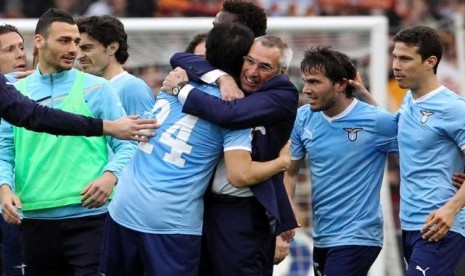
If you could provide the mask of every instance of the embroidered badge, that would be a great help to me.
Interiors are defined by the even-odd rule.
[[[348,134],[348,139],[352,142],[356,140],[358,136],[358,134],[356,134],[364,129],[362,128],[343,128]]]
[[[422,115],[420,121],[423,124],[425,124],[429,118],[430,116],[434,114],[434,112],[426,111],[427,110],[422,110],[420,111]]]

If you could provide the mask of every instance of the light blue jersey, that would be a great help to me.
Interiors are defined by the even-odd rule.
[[[140,115],[146,111],[150,111],[155,103],[155,98],[153,92],[143,80],[132,75],[125,71],[123,73],[119,74],[111,79],[110,82],[117,92],[125,110],[128,115]]]
[[[57,108],[65,100],[73,85],[76,78],[77,69],[66,70],[53,74],[41,74],[37,67],[35,72],[29,76],[27,82],[29,97],[42,105]],[[107,120],[115,120],[126,115],[126,114],[113,88],[108,81],[100,77],[85,73],[84,88],[84,98],[89,109],[96,118]],[[8,122],[2,122],[0,129],[0,183],[6,183],[14,188],[14,160],[15,156],[13,127]],[[24,218],[53,219],[58,219],[78,217],[99,214],[103,213],[107,211],[107,203],[101,207],[89,209],[79,205],[69,205],[61,207],[24,212]],[[133,142],[120,140],[111,136],[106,136],[107,144],[115,153],[114,158],[106,164],[103,170],[112,172],[118,177],[123,168],[133,155],[136,149],[136,144]],[[85,155],[81,159],[85,162]],[[83,182],[83,187],[88,184]]]
[[[16,78],[16,74],[19,72],[10,72],[12,73],[4,74],[4,75],[7,79],[9,82],[14,83],[19,80]]]
[[[465,165],[465,159],[462,151],[465,147],[465,100],[443,86],[413,101],[410,90],[406,95],[399,111],[399,131],[398,135],[400,156],[401,192],[400,212],[401,226],[402,230],[419,230],[424,226],[427,216],[432,212],[443,206],[456,194],[457,190],[452,184],[451,177],[454,172],[462,172]],[[463,210],[458,213],[451,230],[465,236],[465,213]]]
[[[181,103],[174,97],[162,92],[158,95],[153,111],[160,126],[156,131],[156,136],[150,139],[149,143],[141,143],[138,151],[120,176],[115,195],[110,205],[109,210],[111,217],[122,226],[144,233],[201,235],[203,211],[203,196],[216,164],[222,156],[224,151],[237,149],[251,151],[251,140],[250,129],[232,131],[219,127],[197,117],[183,113]],[[219,91],[216,86],[202,85],[198,88],[214,96],[219,96]]]
[[[313,237],[316,247],[330,247],[346,245],[375,246],[382,246],[383,234],[383,228],[382,209],[380,203],[380,191],[385,165],[387,152],[397,152],[397,123],[394,116],[379,108],[355,100],[340,114],[331,118],[327,117],[323,112],[312,112],[308,104],[303,106],[298,109],[297,117],[291,137],[291,151],[292,159],[297,160],[304,158],[307,153],[309,158],[312,189]]]

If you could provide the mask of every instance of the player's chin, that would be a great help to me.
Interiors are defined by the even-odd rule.
[[[310,110],[314,112],[322,111],[323,109],[322,107],[318,105],[310,104]]]
[[[85,72],[88,72],[89,74],[90,69],[91,69],[89,65],[84,65],[80,64],[79,69]]]

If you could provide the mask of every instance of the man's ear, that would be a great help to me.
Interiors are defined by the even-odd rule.
[[[337,92],[342,92],[343,94],[346,90],[349,84],[349,81],[348,80],[344,78],[345,79],[339,80],[341,81],[336,82],[335,87]]]
[[[436,64],[437,64],[438,60],[436,56],[431,56],[427,58],[424,62],[424,63],[428,68],[429,69],[433,69]]]
[[[119,43],[117,42],[113,42],[107,46],[108,52],[108,54],[113,55],[114,55],[119,48]]]
[[[45,43],[45,39],[41,34],[38,34],[34,35],[34,47],[38,49],[42,48]]]

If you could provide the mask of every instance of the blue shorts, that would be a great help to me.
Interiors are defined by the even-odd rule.
[[[195,235],[169,234],[152,234],[135,231],[124,227],[115,222],[109,215],[105,226],[102,254],[101,252],[100,272],[105,275],[118,276],[148,275],[152,276],[157,275],[185,275],[197,276],[199,268],[201,248],[201,236]]]
[[[402,231],[402,242],[404,258],[407,264],[407,269],[406,276],[414,276],[412,275],[424,276],[427,270],[427,275],[442,275],[446,276],[451,275],[455,275],[454,271],[465,249],[465,237],[454,232],[449,231],[442,241],[434,242],[430,242],[422,238],[422,233],[419,231]]]
[[[254,197],[248,198],[241,198],[212,196],[209,200],[209,203],[205,205],[201,270],[200,275],[205,276],[218,276],[243,275],[252,276],[271,275],[273,270],[273,261],[276,237],[271,231],[268,217],[264,208]]]
[[[357,246],[340,246],[325,248],[320,248],[314,247],[313,252],[313,262],[315,275],[336,276],[342,275],[347,276],[366,276],[370,268],[381,251],[381,247],[373,246]]]

